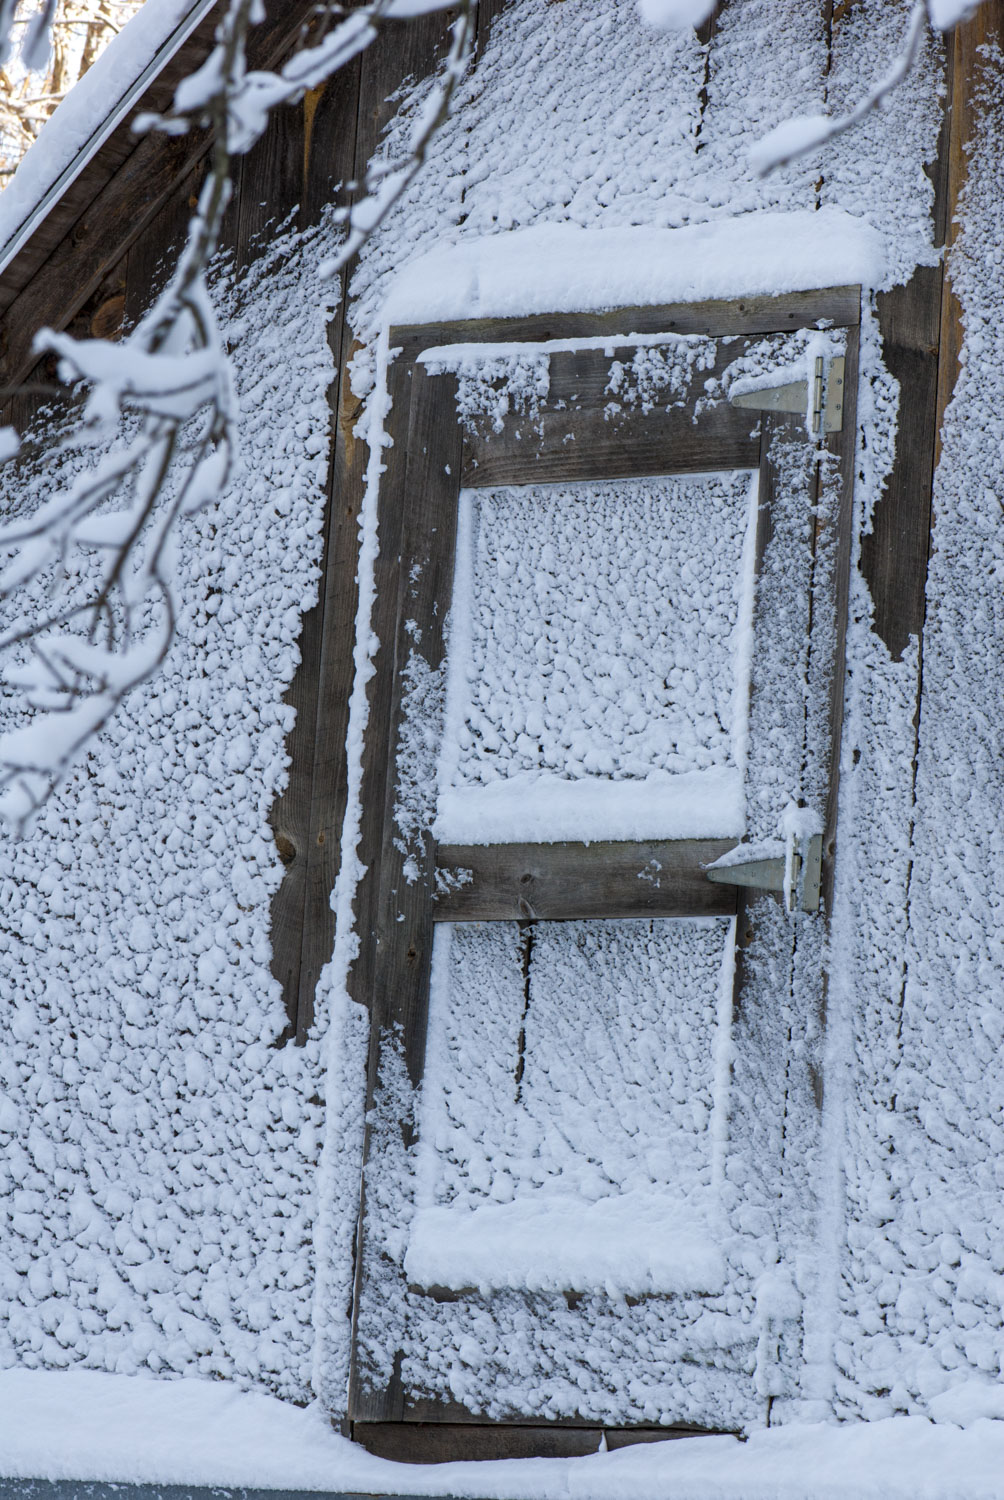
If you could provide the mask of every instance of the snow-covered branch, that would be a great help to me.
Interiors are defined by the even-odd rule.
[[[386,23],[444,8],[445,0],[381,0],[350,10],[332,4],[323,13],[317,34],[275,73],[248,71],[245,58],[250,28],[264,17],[261,0],[231,0],[210,55],[201,68],[181,83],[169,113],[139,123],[178,134],[199,123],[213,128],[212,163],[173,276],[146,316],[120,344],[43,331],[37,349],[58,355],[61,380],[86,392],[80,423],[63,447],[104,454],[88,470],[29,515],[0,528],[0,555],[9,559],[0,577],[0,598],[14,614],[0,640],[3,680],[19,696],[24,722],[0,737],[0,814],[21,831],[132,689],[157,669],[169,650],[177,616],[173,564],[177,524],[217,496],[230,477],[237,449],[238,401],[205,282],[231,193],[231,161],[259,140],[275,107],[296,101],[368,47]],[[326,269],[334,275],[373,233],[421,168],[435,133],[448,115],[472,51],[476,0],[464,0],[454,24],[449,52],[403,157],[370,172],[360,201],[345,215],[348,230],[342,251]],[[17,600],[34,583],[26,614],[17,616]],[[48,586],[49,605],[38,609],[39,585]]]
[[[908,77],[916,62],[928,25],[938,31],[947,31],[974,12],[983,0],[914,0],[902,46],[883,74],[850,110],[839,116],[816,115],[793,118],[781,123],[750,151],[751,166],[762,175],[810,153],[841,134],[857,126],[872,112],[882,106],[889,95]]]

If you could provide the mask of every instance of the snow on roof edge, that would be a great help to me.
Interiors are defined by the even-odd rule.
[[[826,205],[817,211],[755,212],[671,230],[642,227],[587,229],[565,224],[546,224],[441,246],[408,264],[396,279],[384,307],[385,321],[392,325],[568,312],[597,312],[613,308],[792,292],[838,285],[882,286],[888,273],[889,256],[883,234],[863,219]]]
[[[60,104],[18,166],[8,186],[0,194],[0,271],[5,269],[33,235],[37,227],[140,98],[147,87],[211,9],[217,0],[147,0]]]

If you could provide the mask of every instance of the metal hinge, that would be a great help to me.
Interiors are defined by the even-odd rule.
[[[823,355],[815,358],[811,409],[809,403],[809,389],[807,379],[770,387],[764,387],[730,394],[728,400],[735,406],[759,410],[808,415],[811,433],[816,434],[840,431],[842,427],[845,363],[843,355],[831,358],[827,372]]]
[[[790,874],[788,880],[788,860],[784,852],[763,857],[762,847],[750,846],[750,859],[742,859],[740,846],[706,869],[706,877],[713,882],[785,894],[789,910],[817,911],[820,903],[822,854],[822,835],[815,834],[797,841],[791,852]]]

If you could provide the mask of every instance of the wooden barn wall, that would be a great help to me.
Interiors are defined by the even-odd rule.
[[[52,400],[54,360],[34,361],[29,354],[34,333],[41,326],[65,327],[80,337],[115,337],[137,321],[163,283],[184,238],[208,165],[209,139],[148,137],[140,142],[119,130],[75,191],[0,279],[0,376],[9,392],[2,419],[24,432]],[[333,427],[325,540],[318,603],[303,619],[300,668],[286,699],[298,710],[290,740],[290,782],[270,818],[285,876],[273,905],[273,971],[283,985],[289,1021],[287,1035],[302,1040],[310,1023],[316,979],[331,950],[334,924],[329,898],[337,874],[340,826],[345,802],[345,744],[356,594],[357,522],[367,455],[352,433],[359,412],[344,373],[354,347],[343,299],[328,332],[338,371],[331,392]],[[221,247],[245,267],[267,241],[268,228],[293,216],[297,227],[313,226],[329,203],[353,201],[339,185],[360,179],[397,104],[391,98],[404,82],[429,74],[447,44],[451,12],[442,12],[388,28],[370,49],[325,85],[310,91],[299,105],[276,111],[262,140],[239,161]],[[253,38],[251,66],[274,67],[301,32],[309,5],[270,5],[270,18]],[[143,102],[144,109],[166,107],[177,80],[203,56],[212,36],[213,20],[206,21]],[[481,0],[477,44],[480,53],[502,0]],[[69,228],[54,239],[54,222]]]
[[[333,426],[324,553],[318,603],[303,619],[302,664],[287,696],[298,712],[290,741],[290,784],[273,809],[271,822],[285,874],[273,904],[273,971],[282,983],[289,1017],[288,1036],[302,1040],[311,1021],[314,986],[333,943],[330,895],[336,875],[346,790],[344,753],[354,620],[357,526],[367,452],[352,432],[358,412],[346,375],[354,338],[343,299],[329,333],[338,371],[331,392]],[[76,334],[113,336],[143,313],[180,244],[206,168],[207,140],[123,139],[121,131],[71,196],[0,279],[0,374],[8,388],[19,386],[31,369],[30,341],[39,326],[69,327]],[[452,13],[441,12],[389,29],[375,45],[327,85],[309,93],[300,105],[277,112],[261,142],[240,163],[223,246],[247,265],[265,228],[295,212],[301,228],[314,224],[341,184],[359,178],[396,106],[388,99],[405,80],[425,75],[441,52]],[[895,466],[863,547],[862,565],[875,605],[874,626],[896,658],[922,629],[936,431],[952,387],[959,343],[958,312],[938,268],[921,268],[909,283],[878,298],[885,362],[904,388]],[[964,144],[971,119],[970,85],[977,48],[993,34],[1004,35],[1004,0],[989,0],[950,42],[945,123],[938,160],[932,167],[939,241],[946,237],[965,172]],[[302,32],[309,5],[274,4],[254,40],[253,66],[274,66]],[[177,77],[207,46],[212,24],[207,22],[143,104],[163,105]],[[9,396],[3,418],[23,430],[45,398],[17,393]],[[854,0],[822,0],[832,57]],[[480,0],[478,51],[506,0]],[[716,41],[715,17],[701,29],[712,63]],[[30,373],[32,382],[52,376],[44,361]]]

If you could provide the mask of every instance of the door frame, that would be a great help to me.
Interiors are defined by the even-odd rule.
[[[388,1037],[402,1047],[410,1088],[418,1095],[423,1069],[436,884],[436,851],[429,807],[415,806],[408,837],[401,837],[397,761],[412,696],[420,697],[445,660],[447,609],[453,578],[457,499],[461,486],[627,477],[742,467],[761,470],[761,533],[769,526],[770,436],[786,420],[724,405],[706,427],[661,411],[629,422],[624,442],[575,443],[539,468],[532,441],[512,442],[512,423],[493,446],[464,431],[456,411],[457,375],[437,372],[428,352],[460,345],[603,345],[609,352],[654,334],[694,334],[723,339],[784,333],[822,327],[846,330],[844,418],[841,430],[822,435],[818,446],[836,460],[839,528],[834,585],[836,619],[829,712],[832,754],[823,839],[823,907],[828,917],[832,895],[851,545],[860,287],[852,286],[767,297],[622,309],[610,312],[440,323],[390,329],[386,467],[380,484],[373,630],[377,643],[363,756],[360,862],[366,868],[357,893],[359,952],[350,974],[350,993],[371,1015],[366,1097],[367,1123],[357,1239],[349,1407],[354,1432],[403,1422],[483,1429],[484,1419],[451,1403],[408,1403],[397,1370],[382,1391],[369,1386],[357,1360],[356,1323],[367,1259],[365,1163],[369,1160]],[[706,884],[704,912],[726,914],[741,910],[736,888]],[[728,839],[716,849],[695,847],[678,884],[697,900],[693,870],[735,842]],[[678,893],[641,915],[682,915]],[[622,915],[617,908],[574,912],[567,905],[554,915]],[[408,676],[407,663],[420,661],[423,681]],[[412,1144],[414,1124],[402,1120],[405,1146]]]

